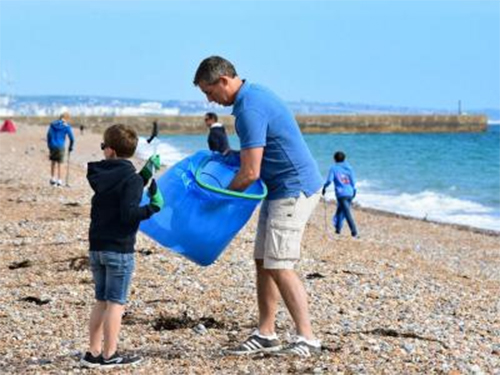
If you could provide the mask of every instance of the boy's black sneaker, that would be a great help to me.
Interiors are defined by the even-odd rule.
[[[234,348],[226,349],[224,353],[231,355],[243,355],[259,353],[264,352],[274,352],[281,349],[282,347],[276,335],[270,336],[263,336],[259,334],[258,330],[256,330],[244,342]]]
[[[84,356],[81,358],[80,362],[81,366],[89,368],[93,368],[98,367],[101,365],[102,359],[102,355],[99,355],[95,357],[89,352],[86,352]]]
[[[142,358],[138,356],[127,356],[121,355],[116,352],[110,357],[111,358],[105,359],[103,356],[101,364],[101,368],[107,368],[122,367],[130,365],[134,365],[139,364],[142,360]]]

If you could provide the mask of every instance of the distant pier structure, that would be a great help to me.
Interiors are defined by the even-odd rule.
[[[483,132],[487,130],[488,120],[486,115],[469,115],[464,113],[452,115],[297,115],[296,118],[303,133],[449,133],[472,132]],[[162,134],[205,134],[206,128],[203,122],[203,114],[198,116],[163,116],[159,117],[145,116],[76,116],[72,117],[72,126],[79,127],[81,123],[90,131],[102,131],[111,124],[120,123],[133,125],[139,131],[147,135],[150,131],[152,122],[157,119]],[[39,125],[45,126],[50,123],[51,117],[37,117],[15,116],[10,118],[18,124]],[[234,118],[230,116],[219,116],[220,121],[225,124],[228,131],[234,134]],[[2,121],[6,118],[0,117]]]

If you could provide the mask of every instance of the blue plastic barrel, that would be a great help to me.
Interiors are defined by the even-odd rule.
[[[239,158],[233,156],[227,157],[208,151],[200,151],[177,163],[163,174],[156,182],[165,200],[165,204],[161,211],[140,224],[140,230],[160,244],[200,265],[205,266],[212,264],[246,223],[260,202],[267,194],[267,188],[260,179],[243,192],[227,190],[229,184],[239,170]],[[149,203],[146,191],[141,204]]]

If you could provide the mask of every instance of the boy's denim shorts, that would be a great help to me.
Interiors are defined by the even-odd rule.
[[[124,253],[109,251],[90,251],[89,257],[90,261],[90,267],[92,272],[95,285],[95,298],[100,301],[109,301],[123,305],[126,304],[129,289],[133,273],[135,266],[134,253]]]

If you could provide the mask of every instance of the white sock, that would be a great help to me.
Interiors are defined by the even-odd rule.
[[[321,347],[321,341],[317,339],[311,340],[309,340],[302,336],[298,335],[297,336],[297,342],[304,342],[309,345],[311,346],[318,347],[316,348]]]
[[[259,337],[270,340],[278,339],[276,338],[278,337],[276,333],[274,333],[271,335],[265,335],[261,334],[259,330],[257,328],[253,333]]]

